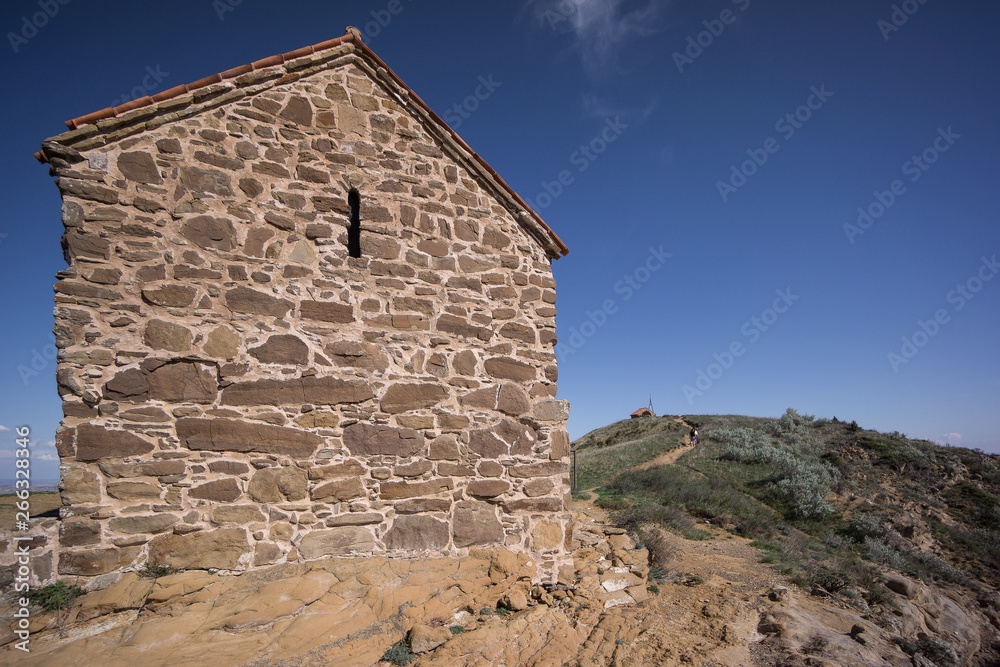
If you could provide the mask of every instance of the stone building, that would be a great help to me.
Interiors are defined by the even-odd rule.
[[[70,131],[45,141],[37,158],[49,163],[63,198],[64,248],[69,265],[56,284],[57,379],[65,416],[58,432],[63,501],[55,566],[61,575],[97,575],[149,565],[234,570],[348,554],[400,556],[463,555],[476,546],[500,544],[530,554],[550,578],[565,564],[570,537],[567,402],[556,400],[555,287],[550,262],[569,251],[519,196],[350,30],[340,38],[263,60],[68,122]]]

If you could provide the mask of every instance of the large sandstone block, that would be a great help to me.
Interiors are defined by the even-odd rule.
[[[197,293],[197,289],[193,287],[173,284],[169,284],[156,288],[142,288],[142,296],[144,300],[151,304],[164,307],[180,308],[188,306],[192,304]]]
[[[277,380],[267,379],[230,385],[222,391],[222,404],[235,406],[316,404],[323,405],[335,405],[361,403],[374,397],[369,384],[362,380],[346,380],[334,377],[320,377],[311,376],[290,380]]]
[[[519,512],[524,511],[528,512],[547,513],[559,512],[563,511],[563,502],[561,498],[543,497],[537,498],[530,498],[510,500],[505,500],[502,504],[505,510],[509,512]]]
[[[187,362],[176,362],[163,365],[152,371],[149,376],[149,395],[151,399],[174,402],[213,403],[218,395],[218,378],[214,368],[203,364]]]
[[[485,368],[488,374],[494,377],[502,379],[508,379],[523,382],[536,379],[537,375],[534,367],[526,363],[507,358],[498,357],[485,360]]]
[[[537,440],[537,434],[533,429],[523,424],[515,422],[506,418],[494,428],[494,433],[504,441],[510,445],[510,453],[515,456],[531,456],[533,452],[533,448]]]
[[[385,538],[386,548],[396,550],[409,550],[413,551],[438,550],[446,548],[450,540],[450,532],[448,523],[430,516],[418,515],[397,516]]]
[[[96,461],[102,458],[110,457],[121,458],[129,456],[137,456],[153,452],[154,445],[143,438],[127,431],[105,429],[105,427],[91,424],[82,424],[77,428],[76,441],[76,458],[81,461]]]
[[[183,474],[186,469],[186,463],[182,460],[136,461],[131,461],[126,463],[103,460],[97,464],[101,470],[106,476],[115,478],[151,477],[178,475]]]
[[[533,412],[536,419],[549,422],[564,422],[569,418],[570,410],[570,405],[568,400],[548,400],[539,402],[535,407]]]
[[[257,522],[264,522],[266,518],[255,505],[220,505],[213,510],[212,515],[212,521],[215,523],[234,523],[244,525]]]
[[[225,302],[228,308],[234,312],[239,313],[271,316],[280,318],[285,316],[293,306],[291,301],[275,297],[265,293],[257,291],[247,287],[238,287],[226,292]]]
[[[232,223],[228,220],[214,218],[210,216],[204,215],[189,219],[181,228],[181,235],[201,247],[207,249],[212,248],[224,251],[232,251],[237,245],[236,232]]]
[[[188,497],[218,502],[231,502],[239,498],[242,494],[238,481],[234,478],[226,478],[205,483],[191,488],[188,492]]]
[[[345,324],[353,322],[355,319],[352,305],[332,302],[302,301],[300,311],[302,317],[308,319],[331,323]]]
[[[453,522],[454,542],[456,547],[464,547],[481,544],[502,543],[504,536],[503,528],[496,515],[496,509],[488,503],[473,501],[466,501],[455,507]]]
[[[179,521],[178,517],[168,514],[154,514],[113,518],[109,523],[109,528],[114,531],[127,534],[158,533],[168,529]]]
[[[112,548],[71,551],[62,551],[60,555],[58,569],[59,574],[70,575],[95,576],[112,572],[119,566],[121,554],[118,549]]]
[[[64,548],[69,547],[95,545],[100,542],[101,534],[101,524],[88,518],[70,518],[60,522],[59,531],[59,545]]]
[[[393,414],[411,411],[435,406],[448,396],[448,391],[444,386],[437,384],[399,383],[390,387],[383,396],[381,400],[381,406],[384,411]]]
[[[139,402],[147,400],[149,396],[149,383],[148,374],[139,369],[133,368],[118,373],[104,385],[104,397],[111,400],[130,402]]]
[[[557,431],[551,435],[550,460],[559,460],[570,455],[570,442],[568,434],[564,431]]]
[[[89,470],[74,466],[63,471],[59,486],[61,499],[64,505],[73,505],[95,503],[100,502],[101,494],[101,485],[97,475]]]
[[[498,438],[492,431],[481,429],[469,432],[469,449],[483,458],[492,459],[498,458],[509,455],[510,451],[509,445]]]
[[[271,336],[264,344],[249,350],[249,354],[263,363],[304,365],[309,363],[309,346],[298,337],[293,335],[284,334]]]
[[[535,463],[511,466],[510,473],[512,477],[527,478],[549,476],[569,472],[569,464],[561,461],[543,461]]]
[[[413,483],[407,482],[382,482],[380,490],[380,497],[384,500],[395,500],[442,493],[450,491],[454,485],[451,479],[438,479],[430,481]]]
[[[241,528],[226,528],[183,535],[173,534],[156,537],[149,543],[149,556],[150,562],[178,569],[233,569],[238,566],[240,558],[251,551],[245,530]]]
[[[468,494],[475,497],[492,498],[500,495],[510,490],[510,484],[506,481],[499,479],[478,479],[470,482],[467,488]]]
[[[315,501],[338,503],[343,502],[364,496],[366,493],[365,487],[361,479],[355,477],[346,479],[331,481],[314,488],[311,493],[311,499]]]
[[[142,500],[159,499],[162,489],[159,484],[155,484],[144,482],[120,482],[107,485],[107,494],[114,498],[125,500]]]
[[[254,500],[264,503],[273,503],[285,501],[295,501],[304,499],[307,494],[308,482],[306,473],[302,469],[291,467],[281,468],[264,468],[255,473],[248,486],[248,492]]]
[[[343,442],[353,456],[388,455],[403,457],[411,456],[423,450],[424,444],[424,438],[422,434],[412,429],[404,429],[360,423],[356,423],[344,429]]]
[[[305,535],[298,544],[298,549],[303,558],[309,559],[330,556],[356,554],[371,554],[374,550],[374,539],[370,530],[359,526],[344,526],[325,530],[313,531]]]
[[[546,551],[560,548],[564,542],[562,526],[556,521],[541,521],[533,529],[531,535],[533,549],[540,551]]]
[[[176,430],[182,446],[192,450],[271,453],[276,454],[283,454],[297,458],[305,458],[313,454],[324,442],[323,438],[312,433],[254,422],[246,422],[228,419],[181,418],[176,421]]]
[[[119,169],[127,180],[145,184],[159,184],[163,182],[152,156],[145,152],[138,151],[123,153],[119,157],[117,163]]]

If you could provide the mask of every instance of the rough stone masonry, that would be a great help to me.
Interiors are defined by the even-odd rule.
[[[57,382],[66,415],[58,432],[63,502],[56,549],[41,545],[57,574],[94,576],[158,564],[176,568],[235,570],[349,554],[401,556],[464,555],[474,546],[499,544],[530,555],[549,578],[566,564],[570,537],[567,402],[556,400],[555,289],[550,262],[566,251],[559,238],[350,31],[344,38],[262,61],[83,121],[42,145],[63,198],[65,269],[56,285]]]

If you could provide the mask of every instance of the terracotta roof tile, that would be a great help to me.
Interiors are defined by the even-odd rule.
[[[135,99],[118,106],[107,108],[66,121],[67,127],[72,130],[106,119],[116,117],[137,109],[167,101],[199,89],[258,70],[269,68],[300,58],[337,47],[346,43],[351,43],[385,70],[390,76],[430,118],[450,135],[456,143],[469,153],[472,158],[514,198],[548,234],[562,255],[568,254],[568,248],[558,236],[541,218],[506,182],[484,159],[480,156],[403,81],[387,64],[364,43],[358,30],[349,26],[345,35],[286,53],[265,58],[209,76],[189,84],[177,86],[151,96]],[[41,151],[34,155],[41,162],[47,162],[47,158]]]

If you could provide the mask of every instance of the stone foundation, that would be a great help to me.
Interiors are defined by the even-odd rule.
[[[537,564],[524,552],[516,554],[502,547],[475,549],[462,558],[422,558],[348,557],[273,566],[231,576],[194,570],[149,579],[134,573],[112,573],[89,581],[95,588],[62,611],[45,613],[35,606],[30,617],[31,654],[15,650],[16,636],[9,628],[0,625],[0,653],[25,665],[80,663],[113,666],[194,664],[235,665],[265,664],[336,665],[340,667],[364,667],[375,664],[392,644],[404,639],[425,665],[471,665],[530,664],[575,664],[575,657],[589,655],[596,627],[629,606],[647,599],[648,554],[623,535],[605,535],[604,527],[583,521],[578,527],[585,546],[574,539],[575,554],[554,585],[531,585],[538,577]],[[11,616],[15,605],[0,599],[0,613]]]

